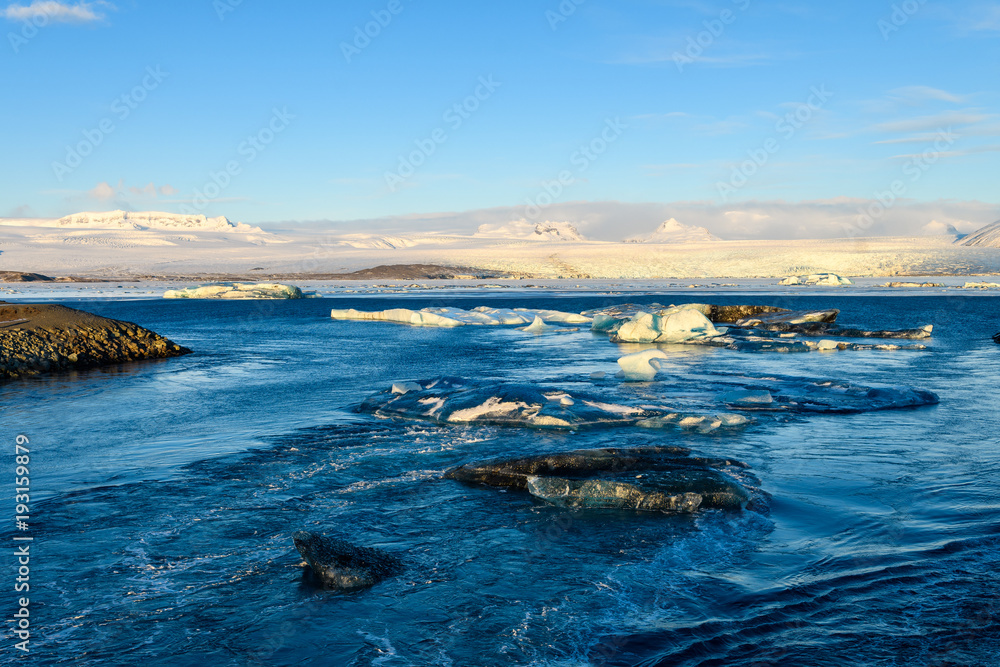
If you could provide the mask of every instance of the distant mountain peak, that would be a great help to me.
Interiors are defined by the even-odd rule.
[[[133,229],[138,230],[151,229],[195,231],[223,231],[243,233],[263,233],[260,228],[240,223],[232,223],[224,216],[210,218],[200,214],[191,215],[161,212],[133,212],[116,210],[105,212],[83,212],[63,217],[56,221],[56,226],[61,227],[108,229]]]
[[[626,242],[635,243],[692,243],[715,242],[722,240],[703,227],[682,224],[674,218],[670,218],[662,223],[653,233],[644,236],[640,235],[625,239]]]
[[[496,238],[539,241],[572,241],[577,242],[586,240],[572,223],[548,221],[540,223],[531,223],[525,219],[521,219],[501,224],[481,224],[474,236],[481,238]]]

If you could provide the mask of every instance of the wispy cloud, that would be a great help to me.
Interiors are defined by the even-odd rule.
[[[967,26],[970,30],[977,31],[1000,31],[1000,5],[993,2],[988,5],[981,7],[971,15],[967,21]]]
[[[765,64],[775,59],[772,55],[760,53],[743,53],[713,56],[701,55],[693,57],[688,56],[680,51],[672,51],[668,53],[663,51],[647,51],[649,52],[627,54],[615,60],[610,61],[610,64],[629,65],[655,65],[667,63],[674,64],[678,61],[679,53],[684,64],[698,64],[711,67],[726,68],[748,67]]]
[[[977,124],[992,117],[978,112],[966,111],[952,111],[937,114],[902,120],[892,121],[876,125],[876,129],[883,132],[922,132],[938,130],[947,127]]]
[[[142,187],[134,186],[126,186],[122,178],[116,186],[106,182],[101,182],[92,189],[86,192],[86,196],[90,199],[107,202],[116,200],[133,199],[145,200],[156,199],[161,195],[166,196],[173,196],[179,194],[179,190],[168,184],[158,187],[151,182]]]
[[[947,157],[958,157],[977,154],[997,152],[1000,152],[1000,145],[984,145],[958,150],[938,152],[935,155],[940,158]],[[922,153],[915,154],[904,154],[893,156],[894,159],[916,159],[926,156]]]
[[[941,101],[955,103],[962,103],[967,101],[967,97],[939,89],[928,86],[918,85],[902,87],[889,91],[888,96],[891,99],[902,102],[914,104],[919,104],[934,101]]]
[[[38,18],[44,18],[50,21],[68,23],[85,23],[99,21],[105,17],[101,9],[115,9],[110,3],[98,0],[93,2],[83,1],[73,4],[51,0],[35,0],[29,5],[11,4],[2,13],[5,18],[14,21],[32,20]]]

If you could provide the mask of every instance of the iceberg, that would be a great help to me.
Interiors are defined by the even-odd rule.
[[[178,290],[168,290],[163,294],[164,298],[219,299],[300,299],[316,295],[312,293],[303,293],[299,287],[274,283],[245,283],[233,282],[231,283],[212,283],[197,287]]]
[[[788,277],[780,281],[779,285],[785,286],[800,285],[830,286],[853,285],[853,282],[846,278],[830,273],[823,273],[819,274],[814,274]]]
[[[578,314],[544,309],[510,309],[479,307],[469,310],[447,307],[438,307],[415,310],[400,308],[377,311],[361,311],[353,309],[332,309],[331,314],[332,319],[338,320],[394,322],[416,326],[453,327],[469,325],[492,326],[507,326],[532,325],[537,318],[544,324],[550,323],[567,324],[591,324],[592,318]]]
[[[655,314],[640,311],[628,320],[621,323],[617,330],[610,333],[612,342],[663,343],[674,343],[687,342],[720,336],[722,334],[701,311],[697,304],[672,307]],[[602,318],[600,326],[607,327],[607,320]]]
[[[639,381],[649,381],[654,379],[661,366],[660,359],[668,358],[665,353],[657,349],[653,349],[626,355],[618,359],[618,363],[628,380]]]

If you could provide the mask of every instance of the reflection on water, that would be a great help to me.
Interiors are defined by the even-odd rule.
[[[39,605],[35,663],[182,664],[490,665],[502,664],[571,665],[986,665],[1000,662],[1000,605],[993,573],[997,570],[1000,349],[988,339],[1000,322],[993,298],[781,298],[781,305],[809,308],[839,306],[847,323],[880,328],[937,323],[931,352],[772,355],[670,345],[659,384],[634,389],[653,393],[743,373],[842,378],[860,382],[909,384],[939,393],[941,405],[914,410],[759,421],[741,434],[627,429],[566,433],[374,420],[350,411],[360,399],[394,381],[442,375],[587,386],[591,372],[615,373],[617,356],[634,350],[586,332],[541,337],[505,329],[426,330],[387,324],[328,321],[329,299],[268,305],[150,302],[86,304],[100,314],[136,321],[198,351],[184,358],[0,385],[1,429],[31,436],[39,539],[33,546],[32,603]],[[660,516],[611,511],[568,512],[519,494],[463,486],[440,478],[442,470],[471,460],[590,447],[680,444],[705,455],[737,458],[751,464],[771,499],[762,512]],[[305,585],[289,534],[298,528],[325,532],[402,555],[405,574],[363,593],[327,594]],[[581,310],[607,304],[607,297],[464,303],[407,300],[407,305],[518,306]],[[337,307],[388,308],[394,302],[337,299]]]

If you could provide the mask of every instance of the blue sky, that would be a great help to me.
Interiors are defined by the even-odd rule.
[[[872,200],[887,193],[907,202],[985,202],[985,216],[999,210],[996,181],[1000,151],[1000,2],[915,0],[815,3],[754,0],[580,0],[486,3],[414,0],[272,3],[232,0],[21,2],[0,5],[3,108],[0,216],[58,216],[81,210],[131,209],[201,212],[250,222],[365,219],[517,206],[541,217],[566,202],[699,202],[716,210],[748,204]]]

